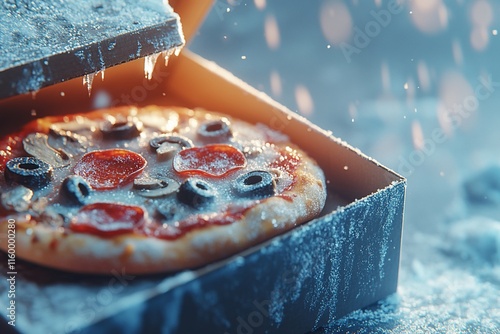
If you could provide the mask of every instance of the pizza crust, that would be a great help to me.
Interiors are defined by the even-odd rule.
[[[18,214],[1,218],[0,233],[6,235],[8,218],[16,220],[16,256],[44,266],[73,272],[97,274],[111,274],[113,270],[124,271],[131,274],[147,274],[169,272],[198,267],[229,256],[282,233],[319,215],[326,201],[326,186],[323,173],[316,163],[295,147],[302,156],[301,163],[294,173],[295,177],[293,187],[278,196],[264,199],[247,211],[242,219],[227,225],[215,225],[193,230],[174,240],[167,240],[133,234],[126,234],[114,237],[100,237],[92,234],[78,233],[62,228],[53,228],[30,221],[29,215]],[[1,250],[7,251],[7,240],[3,239],[0,245]]]

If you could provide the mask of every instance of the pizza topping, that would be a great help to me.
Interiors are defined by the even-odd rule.
[[[53,169],[49,164],[39,159],[32,157],[17,157],[19,158],[14,158],[8,161],[6,165],[5,174],[6,179],[11,181],[16,182],[29,188],[41,188],[47,185],[51,181]]]
[[[246,158],[249,159],[255,158],[257,157],[263,153],[263,151],[262,147],[258,146],[245,146],[242,151]]]
[[[64,226],[67,222],[67,218],[63,214],[52,207],[48,207],[47,209],[42,212],[39,219],[41,223],[42,223],[49,226],[54,228],[58,228]]]
[[[2,205],[6,210],[10,211],[21,212],[26,211],[29,209],[32,197],[33,197],[33,191],[30,189],[20,185],[7,192],[1,194],[1,201]]]
[[[141,125],[136,122],[132,120],[127,120],[121,121],[106,121],[102,123],[100,128],[104,138],[109,139],[116,139],[120,140],[127,139],[131,139],[136,137],[140,135],[141,131]]]
[[[158,206],[156,211],[160,218],[164,220],[173,220],[177,214],[178,212],[178,207],[173,205],[170,203],[164,203]]]
[[[151,198],[161,197],[169,195],[176,192],[179,188],[179,183],[174,180],[167,178],[158,179],[149,177],[144,177],[142,178],[138,178],[134,180],[134,188],[138,190],[138,194],[144,197]]]
[[[140,155],[131,151],[123,149],[111,149],[107,150],[97,151],[90,152],[84,155],[74,168],[74,173],[86,179],[89,184],[93,189],[102,190],[113,189],[117,187],[128,183],[136,176],[143,171],[147,163],[145,159]]]
[[[240,176],[235,180],[234,187],[236,193],[240,196],[254,198],[263,198],[273,196],[275,192],[276,185],[273,176],[270,172],[257,170],[246,173]]]
[[[41,133],[31,133],[24,138],[23,143],[24,150],[29,154],[48,163],[55,168],[58,168],[68,166],[70,163],[70,158],[64,151],[60,150],[56,150],[48,144],[48,135]]]
[[[161,160],[166,160],[171,159],[180,149],[190,148],[194,146],[191,140],[187,138],[182,136],[166,135],[161,135],[150,140],[150,147],[157,153],[157,157]]]
[[[177,197],[179,201],[190,206],[195,208],[199,208],[204,206],[210,203],[215,199],[216,193],[215,189],[208,183],[203,180],[196,178],[189,178],[181,184],[179,189],[177,193]]]
[[[71,220],[70,228],[74,231],[95,234],[102,236],[113,236],[121,234],[133,232],[143,224],[145,219],[145,211],[140,207],[136,206],[108,203],[95,203],[87,205],[80,209],[76,216]]]
[[[135,189],[142,190],[153,190],[161,188],[166,186],[166,185],[165,181],[150,177],[140,177],[142,178],[138,178],[134,179],[134,183],[133,184]]]
[[[181,148],[178,144],[166,143],[162,143],[159,148],[156,150],[157,156],[160,160],[167,160],[172,158]]]
[[[232,135],[230,125],[228,120],[224,118],[219,120],[209,121],[201,124],[198,130],[198,136],[205,141],[209,143],[214,143],[227,141]]]
[[[232,146],[223,144],[215,144],[201,147],[195,147],[183,150],[177,153],[173,160],[173,167],[176,172],[183,174],[197,174],[216,177],[220,177],[232,171],[246,167],[246,159],[242,152]]]
[[[61,188],[61,195],[66,198],[73,203],[82,205],[86,203],[92,191],[90,186],[85,179],[80,176],[75,175],[71,175],[66,178],[63,182]]]
[[[48,140],[48,144],[53,148],[60,152],[62,152],[73,157],[79,155],[86,153],[88,144],[87,138],[81,135],[76,134],[69,131],[63,131],[61,130],[57,131],[51,128],[49,133]]]
[[[34,213],[35,215],[39,215],[41,214],[46,210],[48,205],[49,205],[49,201],[47,197],[39,197],[33,201],[30,208],[33,214]]]
[[[182,149],[186,148],[190,148],[194,146],[192,141],[186,137],[173,135],[162,135],[152,138],[149,143],[151,148],[155,151],[163,144],[167,143],[179,145]]]
[[[50,130],[56,132],[79,132],[89,130],[95,126],[96,122],[82,116],[76,116],[74,120],[65,119],[65,122],[57,122],[50,125]]]

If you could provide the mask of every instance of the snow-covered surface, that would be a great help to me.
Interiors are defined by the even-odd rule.
[[[326,0],[313,2],[304,0],[278,1],[255,0],[251,1],[216,1],[213,9],[190,48],[203,56],[220,64],[238,76],[352,145],[408,178],[408,184],[403,245],[398,293],[370,309],[356,312],[317,333],[439,333],[452,332],[475,333],[500,333],[500,215],[499,202],[500,156],[499,141],[500,63],[496,60],[500,49],[500,3],[486,0],[456,1],[400,1],[401,7],[393,0],[358,1]]]

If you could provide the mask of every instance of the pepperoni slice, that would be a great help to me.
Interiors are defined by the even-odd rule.
[[[183,174],[198,174],[216,177],[220,177],[234,170],[242,168],[246,166],[246,159],[242,152],[232,146],[223,144],[216,144],[200,147],[195,147],[182,150],[177,153],[173,160],[173,167],[176,172]]]
[[[128,183],[144,169],[147,163],[145,159],[139,154],[123,149],[109,149],[111,150],[93,151],[84,155],[74,168],[74,173],[86,179],[89,184],[93,189],[100,190],[113,189],[121,185]]]
[[[94,203],[82,207],[72,221],[70,227],[73,231],[94,234],[101,236],[115,236],[121,234],[133,232],[136,228],[141,227],[144,221],[145,213],[141,207],[110,203]]]

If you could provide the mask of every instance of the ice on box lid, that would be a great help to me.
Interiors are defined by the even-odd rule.
[[[166,0],[93,0],[83,1],[45,0],[18,0],[3,2],[0,6],[0,81],[0,99],[31,92],[35,92],[44,87],[84,75],[84,81],[90,88],[94,74],[121,63],[163,52],[165,56],[178,51],[184,44],[184,38],[179,17]]]

